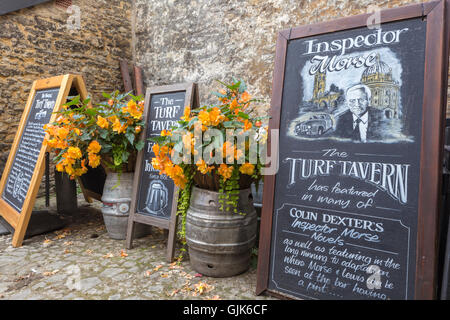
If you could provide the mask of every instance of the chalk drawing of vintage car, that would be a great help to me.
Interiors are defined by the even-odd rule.
[[[319,136],[323,134],[329,130],[333,128],[333,120],[331,115],[327,113],[315,113],[309,115],[306,119],[296,124],[294,131],[296,135],[304,135]]]

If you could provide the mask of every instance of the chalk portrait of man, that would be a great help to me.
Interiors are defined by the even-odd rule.
[[[339,137],[346,138],[350,138],[354,141],[357,141],[365,143],[371,140],[377,140],[381,139],[380,122],[383,117],[381,111],[374,108],[370,107],[371,95],[371,89],[367,86],[362,84],[358,84],[350,87],[346,90],[345,100],[348,110],[339,116],[335,131]]]

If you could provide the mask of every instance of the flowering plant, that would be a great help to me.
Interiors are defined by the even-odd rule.
[[[111,94],[103,93],[103,96],[109,100],[94,107],[90,102],[90,98],[83,100],[78,96],[74,97],[66,103],[61,111],[57,112],[56,122],[43,126],[47,133],[45,141],[50,148],[56,150],[56,155],[53,160],[56,164],[56,170],[67,173],[71,179],[80,176],[88,171],[87,165],[94,168],[102,164],[105,168],[115,172],[133,171],[137,152],[142,149],[145,143],[137,139],[144,125],[142,118],[144,103],[141,98],[127,93],[123,95],[116,91]]]
[[[239,190],[249,188],[253,181],[257,182],[261,177],[262,163],[257,155],[267,139],[267,126],[262,123],[268,117],[257,117],[251,116],[253,103],[260,100],[253,99],[246,89],[245,82],[234,80],[232,84],[226,84],[219,81],[225,88],[215,93],[220,103],[195,109],[185,108],[184,114],[178,124],[170,130],[163,130],[160,136],[152,138],[154,142],[152,149],[155,155],[152,160],[152,166],[162,174],[168,175],[181,190],[179,198],[178,212],[183,218],[183,228],[180,232],[183,236],[185,216],[189,203],[191,189],[194,184],[201,188],[219,192],[220,210],[238,213],[237,202],[239,198]]]

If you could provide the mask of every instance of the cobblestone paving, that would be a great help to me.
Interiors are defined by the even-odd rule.
[[[0,299],[100,299],[104,300],[147,299],[243,299],[273,299],[269,296],[255,296],[256,280],[256,257],[247,273],[227,278],[214,278],[203,276],[191,269],[188,258],[178,263],[171,264],[165,261],[167,237],[161,229],[153,228],[150,235],[133,241],[134,249],[126,250],[125,240],[113,240],[108,237],[99,208],[101,203],[96,201],[91,205],[79,199],[78,203],[79,211],[72,217],[66,217],[66,227],[61,230],[33,237],[25,240],[22,247],[14,249],[11,245],[12,235],[0,236]],[[180,253],[177,246],[176,255]],[[38,203],[34,208],[40,208]]]

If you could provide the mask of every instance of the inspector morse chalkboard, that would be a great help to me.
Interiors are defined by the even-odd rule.
[[[382,11],[380,26],[368,26],[370,14],[281,31],[278,38],[272,96],[270,130],[279,129],[279,170],[275,175],[265,176],[258,268],[257,294],[266,291],[275,295],[303,299],[433,299],[436,294],[437,228],[440,188],[444,110],[447,72],[446,42],[444,38],[444,0]]]

